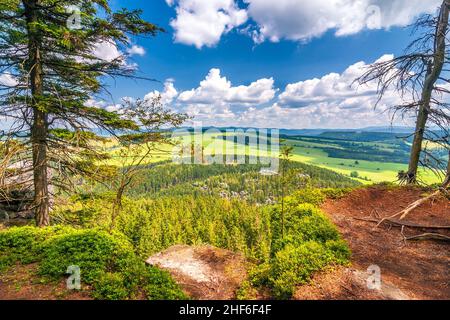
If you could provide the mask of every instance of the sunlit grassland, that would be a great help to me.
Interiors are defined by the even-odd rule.
[[[347,176],[356,171],[359,177],[354,179],[366,184],[388,181],[395,182],[399,171],[408,169],[406,164],[374,161],[335,158],[329,157],[327,153],[321,149],[329,146],[332,142],[329,144],[305,141],[292,140],[288,139],[281,142],[284,145],[290,145],[294,147],[291,160],[317,166],[322,168],[329,169]],[[184,146],[184,153],[189,152],[189,147],[193,142],[194,145],[203,147],[203,153],[204,157],[213,156],[216,154],[228,154],[233,153],[238,156],[246,155],[251,156],[267,157],[274,156],[269,150],[261,150],[256,146],[250,146],[243,144],[236,143],[232,144],[225,144],[223,139],[220,136],[228,135],[225,133],[206,133],[202,134],[198,133],[196,134],[192,133],[179,136],[174,140],[179,147],[167,144],[163,144],[155,145],[155,149],[147,159],[141,164],[149,164],[161,161],[172,159],[174,155],[182,152],[179,146]],[[119,154],[119,149],[117,143],[111,140],[101,146],[112,155],[107,164],[111,165],[124,166],[132,163],[131,159],[128,161],[123,159]],[[430,183],[436,183],[440,182],[440,178],[430,171],[423,169],[420,173],[420,178],[423,182]],[[367,145],[376,145],[381,148],[392,149],[393,146],[387,143],[367,142],[361,142],[358,144]]]
[[[332,170],[334,171],[348,176],[354,171],[358,172],[359,176],[363,178],[367,177],[369,181],[362,179],[355,179],[364,183],[382,182],[387,181],[393,182],[397,179],[397,175],[399,171],[407,169],[407,165],[398,163],[381,162],[373,161],[358,160],[358,165],[355,159],[344,159],[328,157],[327,153],[319,149],[302,147],[294,147],[294,154],[291,160],[301,162]],[[420,173],[421,179],[428,183],[432,183],[439,182],[439,178],[435,176],[432,172],[422,170]]]
[[[365,184],[372,183],[383,182],[387,181],[392,182],[396,182],[398,172],[402,170],[407,170],[407,165],[399,163],[372,161],[335,158],[329,157],[327,153],[319,148],[327,146],[319,143],[301,142],[294,140],[285,140],[284,144],[294,146],[294,154],[291,160],[313,165],[332,170],[348,176],[355,170],[362,179],[355,179]],[[420,170],[419,174],[420,180],[426,183],[439,183],[441,179],[429,170]],[[392,145],[384,143],[363,142],[357,144],[368,145],[374,145],[381,146],[387,149],[392,149]],[[300,143],[302,146],[298,146]]]
[[[95,142],[96,146],[103,152],[108,153],[109,157],[103,164],[121,167],[125,167],[136,163],[135,159],[146,154],[145,148],[141,150],[141,154],[136,154],[130,155],[127,157],[120,153],[121,149],[117,140],[113,138],[109,138],[102,142]],[[152,153],[141,163],[142,165],[154,163],[170,159],[172,155],[173,145],[159,143],[152,145]]]

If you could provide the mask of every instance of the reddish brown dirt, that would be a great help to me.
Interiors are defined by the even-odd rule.
[[[77,291],[70,291],[66,289],[66,284],[64,280],[57,283],[39,283],[39,278],[36,274],[37,265],[34,264],[30,265],[17,265],[6,272],[0,275],[0,300],[90,300],[88,292],[90,290]]]
[[[338,227],[352,249],[352,267],[364,271],[371,265],[378,265],[381,269],[382,281],[389,282],[396,286],[413,299],[450,299],[450,244],[433,240],[419,241],[404,241],[400,228],[383,225],[375,229],[375,223],[357,220],[353,218],[382,217],[389,216],[403,209],[409,204],[423,196],[426,191],[415,188],[389,188],[376,186],[357,190],[342,199],[327,201],[322,208]],[[433,201],[429,201],[413,211],[405,220],[416,223],[427,225],[450,225],[450,203],[447,198],[442,197]],[[342,295],[336,294],[333,298],[341,298],[350,294],[345,294],[346,289],[341,288],[342,277],[336,276],[335,286],[329,284],[329,277],[324,280],[319,280],[330,286],[329,291],[340,291]],[[405,228],[404,235],[409,236],[423,233],[428,230]],[[449,236],[449,232],[440,230],[439,233]],[[325,297],[317,293],[316,298]],[[370,298],[363,295],[358,298]]]
[[[338,267],[332,270],[323,271],[313,275],[311,283],[307,285],[300,286],[294,295],[294,299],[301,300],[366,300],[385,299],[377,292],[366,288],[363,283],[355,281],[355,278],[349,268],[343,267]]]

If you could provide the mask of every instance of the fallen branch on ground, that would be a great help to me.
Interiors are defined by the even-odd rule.
[[[438,190],[424,198],[418,200],[412,203],[406,208],[399,212],[398,212],[391,216],[386,217],[381,219],[377,225],[377,226],[381,225],[384,221],[388,220],[392,220],[392,219],[397,217],[400,216],[400,220],[404,219],[409,213],[424,203],[431,199],[432,199],[441,193],[441,190]]]

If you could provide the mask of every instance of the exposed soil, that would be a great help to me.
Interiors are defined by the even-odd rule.
[[[177,282],[188,295],[195,299],[208,300],[226,300],[235,298],[236,292],[242,282],[246,277],[246,264],[245,259],[242,255],[234,253],[230,251],[209,246],[192,246],[178,245],[172,247],[149,258],[146,262],[164,269],[168,270]]]
[[[0,300],[90,300],[88,292],[89,290],[78,291],[74,290],[68,290],[66,286],[66,281],[62,280],[57,283],[40,283],[40,277],[36,275],[37,266],[36,264],[26,265],[20,265],[18,264],[7,271],[7,272],[0,274]]]
[[[430,230],[421,230],[410,228],[405,228],[402,235],[400,228],[383,225],[377,228],[375,223],[357,220],[353,218],[376,218],[390,216],[405,208],[410,203],[421,198],[425,191],[417,188],[387,188],[375,186],[357,190],[339,200],[330,200],[325,203],[322,208],[339,228],[344,237],[348,242],[352,250],[352,268],[365,272],[370,265],[378,265],[381,270],[382,282],[391,284],[398,288],[411,299],[450,299],[450,246],[448,242],[439,242],[434,240],[416,241],[404,241],[403,235],[408,236],[420,234]],[[411,212],[405,221],[426,225],[450,225],[450,203],[447,198],[442,197],[428,202]],[[345,273],[339,272],[321,276],[316,282],[314,288],[325,286],[327,292],[322,294],[316,290],[316,298],[326,298],[329,293],[331,298],[350,298],[363,299],[370,298],[366,292],[360,293],[341,286],[347,283]],[[449,236],[448,230],[439,230],[439,233]],[[302,298],[301,294],[297,297]]]
[[[387,281],[383,281],[380,288],[375,290],[371,290],[367,288],[368,273],[353,268],[337,267],[332,270],[328,270],[315,274],[310,284],[299,287],[293,299],[304,300],[409,300],[411,298],[395,285]]]

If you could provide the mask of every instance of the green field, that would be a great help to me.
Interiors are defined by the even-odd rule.
[[[352,172],[357,171],[360,177],[369,179],[356,179],[359,181],[366,183],[390,181],[393,182],[397,179],[397,173],[401,170],[407,170],[407,164],[387,162],[383,162],[335,158],[329,157],[327,153],[319,148],[312,148],[306,145],[303,147],[294,147],[294,153],[293,160],[313,165],[332,170],[345,175],[350,175]],[[439,178],[435,176],[432,172],[422,170],[420,173],[421,179],[429,183],[439,182]],[[298,144],[298,141],[288,140],[284,143],[288,145]]]
[[[292,160],[332,170],[339,173],[349,176],[353,172],[358,172],[359,178],[354,178],[364,184],[382,182],[393,182],[397,180],[397,175],[399,171],[407,169],[407,163],[398,163],[386,161],[372,161],[357,159],[348,159],[331,157],[323,150],[331,146],[336,147],[332,141],[316,142],[312,142],[310,138],[302,138],[302,140],[286,139],[281,141],[282,145],[290,145],[294,147],[294,152]],[[376,146],[381,150],[395,152],[398,141],[387,140],[379,142],[357,142],[358,147],[371,147]],[[239,155],[244,154],[266,156],[271,155],[246,146],[236,144],[235,149],[235,153]],[[439,182],[439,178],[430,171],[420,170],[420,176],[421,180],[427,183],[435,183]],[[205,147],[209,145],[219,136],[225,134],[215,134],[205,133],[203,136],[203,144]]]
[[[359,158],[356,150],[351,159],[332,156],[325,150],[331,149],[352,152],[352,148],[346,149],[339,145],[343,143],[348,144],[348,141],[336,141],[327,138],[307,137],[295,137],[281,140],[281,146],[286,145],[293,146],[293,152],[292,161],[313,165],[340,173],[350,177],[352,173],[357,172],[357,177],[351,177],[364,184],[383,182],[395,182],[399,171],[407,169],[407,163],[389,162],[389,156],[384,156],[385,161],[370,161]],[[197,146],[202,146],[205,157],[217,154],[228,154],[232,152],[236,155],[242,155],[266,157],[272,157],[276,155],[270,153],[270,149],[266,152],[247,145],[237,143],[225,145],[223,138],[227,133],[207,132],[203,134],[187,134],[177,138],[178,146],[183,146],[188,149],[192,142]],[[370,149],[375,159],[381,157],[376,151],[398,154],[399,142],[395,140],[383,140],[381,141],[365,141],[351,142],[353,148],[364,149]],[[181,148],[168,145],[158,145],[156,151],[147,159],[145,163],[153,163],[172,159],[173,148]],[[111,152],[112,157],[108,162],[112,165],[127,165],[127,160],[120,156],[119,152],[114,143],[108,143],[104,147]],[[430,171],[420,170],[420,180],[426,183],[438,183],[441,179]],[[372,154],[368,153],[363,157],[371,157]],[[181,151],[174,151],[175,155]]]

